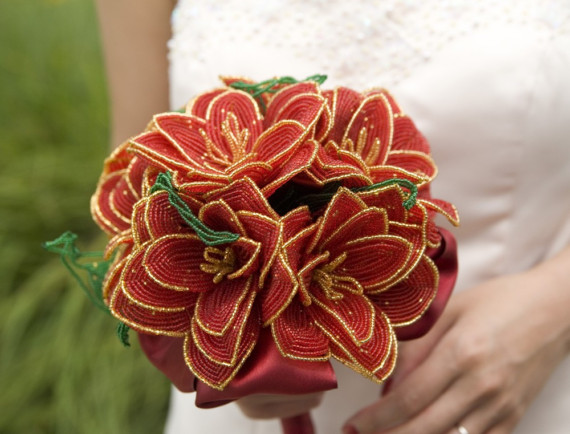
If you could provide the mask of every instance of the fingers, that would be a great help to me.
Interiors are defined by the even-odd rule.
[[[467,429],[469,434],[504,434],[511,433],[522,416],[523,412],[522,407],[515,406],[512,402],[499,396],[489,397],[489,399],[481,405],[475,406],[471,412],[465,416],[458,422]],[[457,434],[457,432],[452,433]]]
[[[518,423],[519,419],[514,417],[505,420],[500,423],[484,433],[485,434],[508,434],[512,433]],[[475,434],[477,433],[472,433]]]
[[[534,296],[529,300],[520,295],[528,280],[526,276],[515,275],[487,282],[475,291],[467,291],[456,296],[434,329],[423,338],[403,345],[395,374],[391,377],[392,383],[390,391],[379,400],[350,418],[345,427],[345,433],[358,434],[409,434],[413,433],[432,434],[458,434],[457,426],[463,426],[471,434],[506,434],[511,432],[554,368],[561,359],[560,342],[556,338],[546,339],[543,330],[552,328],[552,322],[535,314],[532,321],[527,320],[537,302]],[[513,303],[513,295],[521,298]]]
[[[411,372],[419,366],[431,353],[436,345],[455,323],[458,315],[458,308],[452,303],[444,313],[433,328],[424,336],[418,339],[399,343],[398,355],[398,359],[395,371],[390,378],[390,387],[383,392],[386,393],[399,385],[407,376]]]
[[[366,410],[371,410],[370,414],[360,413],[348,423],[360,434],[411,434],[420,432],[424,434],[440,434],[444,433],[455,434],[462,433],[457,428],[459,424],[467,429],[468,434],[485,434],[492,427],[506,425],[503,421],[512,416],[513,412],[506,401],[501,401],[495,394],[496,386],[492,383],[484,383],[475,375],[467,375],[458,378],[435,400],[417,411],[422,405],[421,401],[406,408],[405,400],[395,405],[386,398]],[[393,392],[394,396],[399,395],[402,388]],[[382,414],[385,410],[389,415]]]
[[[442,367],[454,367],[453,353],[443,349],[439,353],[437,349],[442,345],[438,345],[435,351],[419,366],[405,377],[398,385],[394,385],[389,394],[370,406],[362,410],[350,419],[346,424],[352,426],[360,433],[371,433],[384,430],[401,424],[413,418],[444,393],[456,379],[459,373],[456,369],[442,369]],[[417,432],[426,432],[422,430]]]
[[[456,434],[483,434],[493,427],[498,426],[508,417],[509,411],[506,406],[502,406],[498,400],[491,398],[487,400],[487,395],[484,388],[477,384],[477,380],[473,377],[462,377],[450,387],[446,393],[415,418],[401,426],[385,432],[389,434],[399,434],[419,432],[426,434],[439,434],[443,433]]]
[[[475,412],[467,421],[457,425],[454,429],[448,432],[447,434],[511,434],[517,425],[521,417],[516,416],[504,417],[501,418],[497,415],[486,414],[491,417],[485,418],[485,415],[480,415],[484,417],[477,418]],[[459,428],[460,426],[464,428],[463,433]]]
[[[470,434],[483,434],[492,429],[503,429],[507,423],[502,420],[510,419],[519,420],[522,407],[517,399],[512,399],[512,393],[505,393],[505,389],[512,389],[512,379],[501,362],[497,365],[492,363],[495,345],[487,343],[494,340],[474,336],[467,342],[463,337],[467,326],[463,325],[460,331],[448,331],[425,360],[393,387],[390,393],[376,403],[360,412],[347,422],[360,434],[404,434],[421,432],[423,434],[457,433],[458,422],[468,429]]]

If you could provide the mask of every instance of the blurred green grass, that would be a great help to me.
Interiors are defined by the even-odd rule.
[[[137,346],[124,350],[115,335],[115,321],[92,306],[58,261],[41,248],[41,242],[52,239],[68,229],[79,234],[85,248],[97,246],[96,229],[89,216],[89,201],[108,149],[108,106],[94,7],[90,0],[0,0],[0,298],[0,433],[161,433],[167,406],[168,383],[146,360]]]

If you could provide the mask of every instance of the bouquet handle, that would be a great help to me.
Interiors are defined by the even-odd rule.
[[[283,434],[315,434],[315,432],[311,416],[309,412],[287,418],[282,418],[281,422]]]

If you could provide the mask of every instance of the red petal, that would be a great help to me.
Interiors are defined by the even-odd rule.
[[[142,158],[152,164],[160,168],[173,171],[178,170],[184,173],[190,170],[195,165],[189,161],[187,157],[178,150],[171,142],[158,131],[151,131],[131,139],[131,144],[130,148]]]
[[[428,308],[436,294],[438,286],[438,272],[436,267],[432,261],[424,254],[418,264],[406,279],[378,294],[370,296],[370,299],[387,315],[394,327],[405,326],[415,322]]]
[[[332,114],[334,108],[333,106],[335,95],[336,90],[326,89],[325,90],[321,90],[321,95],[325,98],[327,105],[330,109]]]
[[[352,142],[354,149],[348,149],[361,156],[365,163],[369,166],[373,166],[383,164],[391,147],[393,134],[392,112],[389,102],[383,94],[375,94],[367,97],[358,108],[350,122],[342,141],[342,148],[347,149],[347,139]]]
[[[353,166],[360,172],[367,173],[368,166],[364,162],[360,156],[356,154],[342,149],[333,141],[330,141],[323,147],[326,152],[326,156],[332,161],[336,161]]]
[[[388,232],[388,219],[385,211],[377,208],[367,208],[348,218],[340,226],[327,228],[327,232],[323,231],[321,241],[319,248],[320,251],[329,250],[331,254],[342,253],[338,251],[344,249],[345,244],[353,240],[373,236],[385,234]],[[331,228],[334,232],[330,233]]]
[[[222,93],[228,91],[224,88],[219,88],[199,95],[190,101],[186,109],[186,113],[196,116],[203,119],[206,119],[206,114],[209,106],[212,100]]]
[[[440,233],[438,228],[433,221],[429,221],[426,226],[427,240],[427,246],[434,248],[439,247],[442,239],[441,233]]]
[[[381,312],[377,310],[374,321],[374,328],[371,339],[365,343],[360,345],[355,344],[352,340],[343,338],[341,334],[339,339],[335,335],[327,334],[331,341],[331,348],[334,356],[342,362],[363,375],[375,381],[380,382],[384,380],[392,371],[395,363],[396,351],[396,339],[394,333],[387,317]]]
[[[254,274],[258,277],[260,276],[263,264],[262,265],[261,259],[262,243],[245,237],[241,237],[230,245],[234,251],[236,256],[236,270],[227,276],[228,279],[233,279],[250,276]]]
[[[134,246],[134,241],[130,230],[126,230],[114,236],[110,239],[105,247],[104,253],[103,257],[106,259],[111,258],[115,252],[121,253],[117,256],[124,257],[130,253]],[[115,263],[117,260],[115,258]]]
[[[141,193],[141,197],[147,196],[149,194],[152,187],[156,182],[158,175],[162,172],[159,168],[151,166],[147,166],[143,175]]]
[[[336,181],[342,181],[343,185],[349,188],[356,187],[360,187],[372,183],[367,175],[368,170],[360,158],[355,154],[339,149],[334,142],[329,142],[326,147],[319,146],[317,154],[313,163],[309,169],[310,173],[317,181],[320,186],[326,183]]]
[[[374,372],[374,381],[381,383],[388,379],[392,373],[396,365],[397,357],[398,353],[396,340],[395,338],[390,348],[388,356],[385,360],[383,364]]]
[[[137,252],[132,254],[125,267],[125,271],[121,277],[121,284],[124,295],[133,303],[141,307],[152,311],[171,312],[176,312],[191,311],[197,300],[197,295],[188,291],[178,291],[167,288],[159,284],[154,280],[150,278],[146,271],[144,262],[145,250],[141,249]]]
[[[426,231],[425,226],[421,225],[407,224],[403,223],[391,222],[389,230],[390,235],[394,235],[402,238],[410,242],[413,246],[413,252],[410,258],[407,267],[413,267],[419,261],[420,257],[424,253],[427,241]]]
[[[394,115],[399,115],[403,112],[399,106],[392,95],[385,89],[383,88],[373,88],[366,92],[366,96],[380,94],[384,95],[388,101]]]
[[[271,176],[272,168],[270,165],[262,161],[256,161],[251,158],[241,160],[238,164],[234,164],[231,168],[228,168],[228,175],[230,180],[245,178],[249,178],[258,185],[262,185],[266,183],[267,178]],[[249,156],[253,158],[253,155]]]
[[[128,151],[129,142],[125,142],[119,146],[105,159],[104,164],[103,175],[107,175],[107,174],[122,170],[127,168],[134,156],[134,154]]]
[[[248,94],[244,92],[230,89],[214,98],[211,102],[206,115],[208,121],[206,131],[208,135],[221,152],[229,157],[231,161],[237,162],[245,153],[250,153],[253,145],[263,130],[262,119],[258,106],[254,99]],[[224,130],[238,138],[244,129],[248,130],[248,137],[237,150],[229,137],[224,134]],[[231,119],[235,119],[236,123],[232,122]]]
[[[342,298],[338,300],[331,300],[326,297],[322,291],[313,284],[311,288],[311,296],[313,303],[307,307],[307,310],[316,323],[327,335],[331,335],[337,337],[340,343],[350,339],[354,344],[359,345],[371,339],[374,328],[374,324],[375,308],[366,296],[348,293],[342,294]]]
[[[329,139],[340,145],[351,120],[355,112],[359,106],[363,98],[362,95],[351,89],[342,87],[337,89],[336,88],[331,97],[330,93],[325,96],[331,101],[331,109],[333,117],[333,126],[328,138]]]
[[[285,357],[295,359],[316,361],[323,360],[328,360],[330,356],[329,342],[320,329],[316,326],[306,310],[300,303],[293,303],[272,323],[271,327],[274,340],[281,354]]]
[[[231,87],[232,83],[238,82],[255,85],[256,83],[255,81],[247,77],[239,76],[220,76],[219,78],[226,86]],[[256,97],[257,100],[261,99],[266,106],[273,95],[267,91]],[[282,87],[287,85],[276,85],[271,89],[277,90]]]
[[[149,309],[136,304],[126,296],[123,291],[121,283],[124,279],[124,275],[132,271],[128,268],[120,267],[110,275],[105,290],[108,294],[109,300],[109,308],[114,317],[125,323],[136,330],[141,332],[172,336],[182,336],[190,330],[190,315],[187,310],[166,312],[159,309]],[[121,264],[126,264],[127,258],[125,258]]]
[[[318,143],[312,140],[309,140],[300,145],[295,151],[291,153],[291,158],[276,170],[268,176],[272,181],[263,187],[262,191],[266,198],[267,197],[271,196],[276,190],[298,174],[308,169],[316,156],[319,147]]]
[[[321,95],[314,93],[306,93],[292,96],[279,110],[275,115],[274,119],[271,119],[271,124],[266,117],[266,128],[268,128],[272,125],[276,124],[280,121],[289,120],[293,120],[298,122],[303,125],[306,129],[309,129],[316,125],[325,107],[325,99]]]
[[[169,201],[167,192],[163,191],[159,191],[143,199],[146,204],[142,218],[147,227],[146,232],[152,239],[156,239],[166,235],[184,233],[188,234],[194,231],[185,223],[180,214]]]
[[[403,202],[408,199],[409,193],[405,193],[399,185],[391,185],[390,186],[378,188],[366,191],[357,192],[358,197],[362,199],[368,206],[372,206],[384,209],[387,213],[388,219],[392,222],[405,222],[408,214],[407,210],[403,207]]]
[[[179,191],[182,191],[188,195],[192,196],[195,195],[204,195],[221,188],[227,186],[227,182],[222,182],[210,180],[209,181],[199,180],[193,180],[193,181],[181,184],[179,187]]]
[[[255,144],[253,150],[257,155],[257,159],[274,167],[280,166],[293,157],[296,149],[302,142],[302,140],[307,132],[306,128],[301,124],[295,121],[282,121],[263,132]]]
[[[298,284],[292,270],[283,256],[279,255],[272,267],[266,285],[259,293],[261,309],[261,319],[264,326],[266,326],[273,322],[283,311],[289,304],[297,291]]]
[[[216,231],[226,231],[243,236],[247,236],[247,233],[237,217],[236,212],[228,206],[226,202],[222,200],[209,202],[200,210],[199,219],[209,228]]]
[[[204,158],[209,159],[209,149],[201,132],[206,127],[206,122],[199,118],[177,113],[168,113],[154,116],[154,121],[161,134],[169,140],[173,146],[185,160],[195,167],[202,167]],[[223,158],[223,155],[216,155],[213,157]]]
[[[228,186],[206,195],[207,201],[214,201],[222,199],[233,211],[248,211],[268,216],[277,219],[278,216],[269,204],[255,183],[250,180],[252,179],[244,178],[233,182]]]
[[[252,289],[253,279],[248,277],[247,279],[224,280],[217,284],[213,285],[211,291],[201,294],[198,300],[195,311],[195,318],[198,324],[207,333],[219,336],[226,334],[228,330],[234,323],[241,310],[245,309],[244,304],[248,298],[248,294],[253,293]],[[247,308],[249,313],[250,306]]]
[[[438,246],[441,240],[441,236],[437,227],[430,216],[429,212],[424,205],[424,201],[419,200],[413,208],[409,211],[406,219],[408,223],[415,225],[421,226],[425,234],[424,239],[427,239],[427,243],[432,247]]]
[[[239,308],[232,326],[227,329],[226,333],[220,336],[207,333],[200,326],[197,322],[195,316],[192,325],[192,337],[199,350],[209,359],[216,363],[228,366],[234,366],[237,362],[237,357],[243,336],[250,336],[258,333],[259,325],[258,321],[248,321],[255,293],[251,293]]]
[[[127,169],[127,173],[126,182],[127,183],[132,195],[138,200],[142,197],[142,191],[145,175],[146,172],[149,166],[146,162],[137,156],[134,156],[131,161]]]
[[[125,169],[108,175],[103,175],[100,179],[97,189],[91,199],[91,213],[96,223],[107,233],[112,236],[130,228],[130,221],[123,215],[119,216],[112,206],[113,193],[119,184],[124,186]]]
[[[137,200],[137,197],[133,195],[127,184],[125,175],[123,176],[116,185],[109,195],[109,206],[116,217],[128,224],[130,224],[133,206]]]
[[[315,140],[320,143],[324,142],[329,134],[333,126],[333,122],[332,113],[331,109],[329,105],[325,103],[323,110],[317,122],[315,129]]]
[[[310,248],[312,250],[330,237],[333,232],[350,218],[360,212],[367,208],[363,201],[358,198],[355,194],[344,188],[340,188],[329,203],[325,212],[317,234]]]
[[[141,197],[142,182],[147,163],[138,158],[133,154],[127,151],[127,144],[123,144],[106,159],[103,174],[99,181],[97,190],[92,200],[92,213],[96,221],[104,231],[112,235],[126,229],[126,224],[130,224],[130,220],[134,203]]]
[[[258,328],[248,329],[249,333],[245,333],[242,337],[241,343],[238,347],[238,351],[236,357],[237,362],[234,366],[230,367],[216,363],[204,356],[193,341],[190,335],[187,334],[184,345],[184,351],[186,363],[196,377],[208,385],[218,390],[223,390],[226,385],[232,380],[248,357],[255,346],[258,336]],[[251,318],[250,321],[255,321],[255,318]]]
[[[120,259],[114,261],[106,275],[103,285],[103,298],[106,304],[109,304],[111,298],[116,291],[121,291],[121,280],[120,280],[122,272],[128,260],[128,259],[125,255]]]
[[[262,287],[266,276],[278,253],[281,247],[282,235],[281,225],[275,220],[269,217],[259,214],[252,213],[248,211],[239,211],[238,216],[249,238],[260,242],[261,246],[261,250],[259,262],[259,286]]]
[[[306,265],[302,260],[306,261],[313,250],[309,245],[309,244],[313,239],[319,224],[315,223],[303,229],[287,240],[283,247],[287,257],[288,262],[296,275],[302,267]]]
[[[430,156],[422,152],[414,151],[394,151],[389,153],[386,163],[388,165],[397,166],[417,175],[432,179],[437,175],[437,168],[434,162]]]
[[[367,290],[382,288],[400,278],[410,271],[410,261],[413,256],[414,248],[413,244],[399,237],[388,235],[377,236],[358,239],[347,243],[344,250],[347,254],[347,258],[341,265],[339,274],[354,278]]]
[[[459,226],[460,221],[459,216],[457,210],[454,205],[448,202],[438,199],[432,199],[426,200],[419,200],[428,210],[431,210],[443,215],[455,226]]]
[[[207,291],[215,287],[212,274],[202,272],[200,266],[205,260],[203,254],[205,246],[198,236],[193,234],[173,234],[164,236],[152,242],[147,249],[144,260],[144,265],[150,277],[163,287],[179,291],[202,292]]]
[[[394,138],[392,146],[392,150],[411,150],[421,152],[430,155],[430,149],[429,144],[423,135],[419,132],[411,119],[407,116],[401,116],[394,117]]]
[[[283,216],[281,220],[283,224],[284,241],[287,241],[296,235],[302,230],[305,229],[313,223],[312,220],[311,215],[307,207],[299,207],[291,211],[284,216]]]
[[[284,117],[280,115],[293,98],[303,94],[310,95],[315,95],[319,96],[319,88],[317,83],[312,81],[308,81],[291,85],[284,88],[275,94],[271,99],[266,112],[264,121],[264,125],[266,129],[270,127]]]
[[[416,174],[399,167],[391,165],[385,165],[381,166],[375,166],[369,168],[370,177],[374,183],[380,183],[380,182],[396,178],[404,179],[409,181],[415,184],[419,188],[425,183],[429,182],[429,178]]]

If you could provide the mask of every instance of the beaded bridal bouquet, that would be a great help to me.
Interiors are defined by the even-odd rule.
[[[123,335],[129,327],[137,332],[146,355],[181,391],[197,391],[197,406],[213,407],[252,393],[307,393],[335,388],[336,382],[329,362],[332,357],[379,384],[391,374],[397,359],[397,340],[415,338],[426,332],[442,310],[457,275],[454,237],[433,222],[437,213],[458,225],[457,211],[450,203],[430,197],[429,185],[437,172],[427,142],[388,92],[379,88],[362,93],[342,87],[331,90],[321,88],[325,76],[313,76],[301,82],[286,77],[255,83],[245,79],[223,78],[223,86],[195,97],[183,111],[155,115],[144,132],[119,146],[107,159],[91,204],[94,220],[110,236],[105,255],[107,262],[91,267],[90,285],[98,285],[104,305],[120,322]],[[65,243],[65,237],[48,244],[51,248],[68,254],[67,261],[81,267],[78,250]]]

